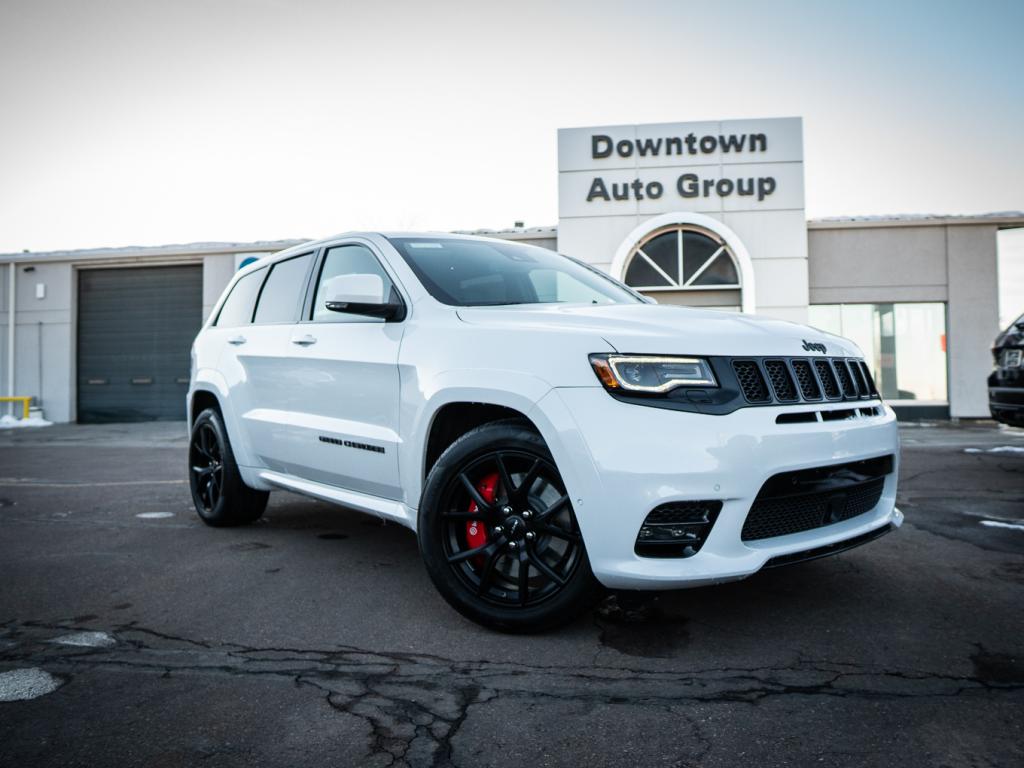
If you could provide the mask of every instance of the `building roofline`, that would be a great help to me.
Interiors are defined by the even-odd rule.
[[[926,214],[905,214],[870,216],[849,216],[818,218],[809,220],[806,227],[810,230],[922,226],[994,225],[1000,229],[1024,228],[1024,211],[1006,211],[989,213],[956,215]]]
[[[271,254],[305,245],[317,245],[341,235],[328,238],[313,239],[293,239],[247,242],[201,242],[182,244],[9,253],[0,254],[0,263],[16,262],[117,260],[161,257],[173,259],[210,255],[249,253]],[[905,214],[866,216],[846,216],[817,218],[806,221],[808,230],[823,230],[867,228],[941,226],[993,225],[1000,229],[1024,228],[1024,211],[1006,211],[989,213],[956,215],[922,214]],[[551,225],[525,228],[458,230],[450,232],[421,233],[434,236],[451,235],[493,237],[510,240],[530,240],[557,237],[559,227]],[[418,233],[400,233],[407,236]],[[388,232],[384,235],[400,234]]]
[[[202,242],[153,246],[130,246],[122,247],[11,253],[0,254],[0,263],[17,262],[74,261],[145,259],[159,257],[174,259],[200,256],[245,253],[271,254],[304,246],[316,246],[344,236],[352,236],[372,234],[364,231],[351,231],[317,239],[295,239],[241,243],[235,242]],[[557,225],[519,229],[495,230],[487,229],[446,232],[378,232],[386,236],[494,236],[510,240],[525,240],[557,237]]]
[[[0,254],[0,262],[76,261],[163,257],[173,258],[178,257],[243,253],[274,253],[309,241],[304,239],[289,239],[291,240],[261,241],[245,243],[217,242],[203,242],[154,246],[131,246],[112,248],[102,248],[32,252],[24,252]]]
[[[492,229],[486,228],[470,230],[455,230],[452,234],[466,235],[482,237],[496,237],[506,240],[526,240],[545,239],[557,237],[558,228],[556,224],[548,226],[538,226],[526,228]]]

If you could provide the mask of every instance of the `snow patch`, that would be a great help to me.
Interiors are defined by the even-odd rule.
[[[52,675],[38,668],[23,668],[0,673],[0,702],[8,702],[30,700],[51,693],[61,686],[62,682]]]
[[[85,631],[60,636],[48,642],[70,646],[104,648],[116,645],[117,640],[107,633],[98,631]]]
[[[140,513],[136,515],[137,518],[146,519],[161,519],[173,517],[175,513],[167,512],[146,512],[144,513]]]
[[[988,527],[1011,529],[1024,531],[1024,524],[1013,523],[1009,523],[1001,521],[986,520],[979,521],[981,525]]]
[[[53,423],[37,416],[26,418],[28,419],[18,419],[8,414],[4,414],[0,419],[0,428],[19,428],[42,427],[51,426]]]

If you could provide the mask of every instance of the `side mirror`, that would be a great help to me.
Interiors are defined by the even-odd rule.
[[[343,274],[331,278],[324,283],[325,307],[331,311],[377,317],[387,320],[400,319],[404,316],[404,306],[393,287],[390,296],[385,296],[384,280],[377,274]]]

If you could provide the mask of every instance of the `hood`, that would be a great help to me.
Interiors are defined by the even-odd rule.
[[[602,338],[617,351],[623,353],[750,356],[778,355],[787,356],[813,356],[821,354],[820,350],[804,348],[805,343],[826,345],[825,355],[860,357],[861,353],[856,344],[846,339],[800,324],[752,315],[668,305],[644,304],[589,305],[538,304],[491,307],[464,307],[458,309],[458,315],[464,322],[520,330],[526,333],[564,332],[589,333]]]
[[[1009,348],[1024,348],[1024,323],[1012,323],[1007,329],[998,335],[993,345],[993,351],[997,353],[1002,349]]]

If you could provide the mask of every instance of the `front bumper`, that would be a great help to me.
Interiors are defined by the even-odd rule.
[[[618,402],[600,388],[564,388],[551,391],[537,406],[544,422],[558,434],[552,448],[573,501],[595,576],[607,587],[623,589],[672,589],[740,579],[760,570],[771,559],[837,544],[902,522],[902,514],[894,507],[899,463],[899,439],[894,412],[877,401],[862,402],[857,407],[879,407],[880,415],[847,420],[776,424],[776,417],[787,412],[849,408],[850,403],[748,408],[723,416],[670,411]],[[854,518],[815,529],[769,539],[742,542],[741,531],[749,509],[766,479],[778,473],[889,455],[894,455],[894,471],[886,476],[881,497],[873,509]],[[655,507],[670,501],[721,500],[723,507],[705,543],[698,553],[688,558],[652,558],[635,555],[634,544],[645,517]]]
[[[993,419],[1011,425],[1024,426],[1024,377],[1017,386],[995,386],[990,383],[989,390],[989,408]]]

